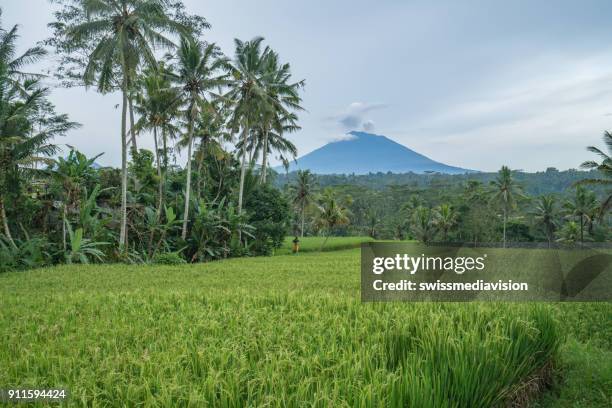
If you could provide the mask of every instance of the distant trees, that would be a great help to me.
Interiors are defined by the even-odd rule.
[[[458,216],[456,212],[449,203],[442,204],[435,210],[433,223],[442,233],[442,238],[445,243],[448,238],[448,234],[450,230],[456,226],[458,220]]]
[[[582,185],[578,185],[575,190],[575,194],[571,200],[568,200],[564,203],[563,208],[567,217],[577,219],[580,234],[579,238],[581,243],[584,243],[584,230],[587,225],[591,225],[599,207],[596,197],[594,193],[585,189]]]
[[[556,204],[554,196],[550,195],[545,195],[537,198],[533,214],[536,225],[541,226],[544,230],[549,247],[550,247],[555,235],[555,231],[557,227],[558,210]]]
[[[522,196],[520,189],[513,179],[511,170],[506,166],[502,166],[497,177],[491,184],[494,189],[492,197],[492,201],[502,209],[503,235],[502,241],[504,249],[506,246],[506,228],[509,212],[515,207],[517,198]]]
[[[316,227],[324,231],[325,239],[321,246],[321,250],[325,245],[329,237],[336,227],[346,225],[350,222],[350,210],[346,207],[350,204],[350,200],[339,200],[331,189],[327,189],[317,198],[316,207],[315,223]]]
[[[581,167],[587,169],[594,169],[598,170],[602,177],[598,178],[589,178],[579,181],[578,184],[585,185],[600,185],[608,187],[612,185],[612,134],[606,130],[603,137],[604,145],[605,143],[608,154],[594,146],[589,146],[587,150],[594,153],[600,157],[601,162],[593,161],[582,162]],[[608,192],[601,205],[600,216],[603,216],[612,206],[612,192]]]
[[[296,181],[290,187],[290,192],[292,199],[292,203],[299,212],[301,221],[300,234],[302,238],[304,237],[305,221],[306,209],[313,203],[314,197],[315,181],[313,176],[308,169],[304,171],[298,171]]]

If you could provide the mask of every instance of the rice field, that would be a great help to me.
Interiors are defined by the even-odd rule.
[[[299,238],[300,242],[299,254],[300,253],[336,251],[346,249],[360,248],[360,243],[374,241],[371,237],[363,236],[365,237],[329,237],[325,243],[325,237],[315,236],[313,237],[307,237]],[[282,247],[276,251],[276,255],[281,255],[292,254],[293,241],[294,237],[287,237]]]
[[[562,357],[569,337],[578,350],[590,352],[581,345],[588,344],[610,357],[610,305],[601,305],[451,304],[361,304],[359,300],[359,250],[342,251],[232,260],[184,266],[73,265],[0,275],[0,387],[67,387],[71,394],[67,406],[207,406],[224,407],[269,406],[347,407],[351,406],[480,407],[502,406],[510,401],[519,402],[562,364],[583,372]],[[594,324],[601,324],[601,331],[592,338],[581,315],[582,306],[595,314]],[[585,407],[572,394],[547,396],[542,403],[554,407],[560,400]],[[585,401],[606,403],[607,391],[596,388],[597,395]],[[572,390],[571,378],[565,389]]]

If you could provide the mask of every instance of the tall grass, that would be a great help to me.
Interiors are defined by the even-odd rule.
[[[358,250],[331,253],[231,260],[190,266],[71,266],[0,275],[0,383],[4,386],[68,387],[72,394],[70,406],[108,406],[128,405],[161,406],[292,406],[489,407],[502,404],[533,373],[545,366],[555,355],[561,336],[548,306],[476,304],[360,304],[359,299]]]

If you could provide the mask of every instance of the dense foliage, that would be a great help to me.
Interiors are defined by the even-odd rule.
[[[46,49],[35,47],[15,59],[17,28],[0,31],[0,218],[3,227],[0,236],[0,270],[40,266],[56,263],[125,262],[193,262],[244,255],[268,254],[281,245],[289,225],[288,198],[268,184],[268,156],[278,152],[284,161],[298,153],[284,135],[299,128],[296,112],[302,110],[299,92],[305,81],[292,81],[290,65],[281,61],[280,56],[259,37],[247,42],[237,40],[233,59],[225,56],[217,46],[200,39],[209,24],[201,17],[188,15],[180,1],[144,0],[99,1],[61,0],[51,27],[55,35],[44,43],[55,51],[59,64],[54,74],[66,85],[94,86],[102,93],[118,91],[122,94],[120,143],[122,148],[121,169],[101,168],[93,158],[71,148],[66,157],[52,158],[59,151],[52,139],[79,125],[56,113],[47,98],[48,90],[39,84],[39,75],[25,75],[18,70],[46,54]],[[155,151],[138,149],[138,138],[153,137]],[[174,164],[179,151],[186,151],[187,162],[184,168]],[[225,147],[234,143],[235,151]]]
[[[313,175],[308,172],[299,172],[277,177],[276,184],[293,196],[296,215],[295,230],[296,235],[304,229],[307,234],[321,234],[320,209],[316,197],[331,196],[342,197],[350,222],[332,226],[332,234],[349,236],[364,235],[379,239],[417,239],[422,241],[461,242],[497,244],[536,242],[552,245],[572,245],[588,242],[602,242],[611,240],[610,197],[610,174],[602,170],[581,171],[571,170],[562,172],[552,169],[539,173],[524,173],[511,170],[504,166],[499,173],[492,174],[440,175],[394,174],[354,176]],[[595,168],[594,162],[585,162],[584,168]],[[610,135],[606,133],[604,140],[609,147]],[[604,157],[599,166],[605,166],[608,159]]]

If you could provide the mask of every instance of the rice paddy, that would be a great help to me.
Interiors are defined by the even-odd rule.
[[[0,274],[0,387],[67,387],[71,394],[67,406],[206,406],[229,407],[258,406],[350,406],[481,407],[502,406],[528,393],[527,384],[540,383],[562,363],[568,337],[577,349],[588,343],[609,357],[610,305],[545,305],[476,303],[466,304],[423,303],[361,304],[359,300],[359,250],[229,260],[204,264],[172,266],[76,265]],[[601,330],[591,338],[589,323],[580,317],[585,307]],[[606,391],[595,388],[597,395],[585,401],[606,402]],[[543,403],[554,407],[559,397],[549,394]]]

